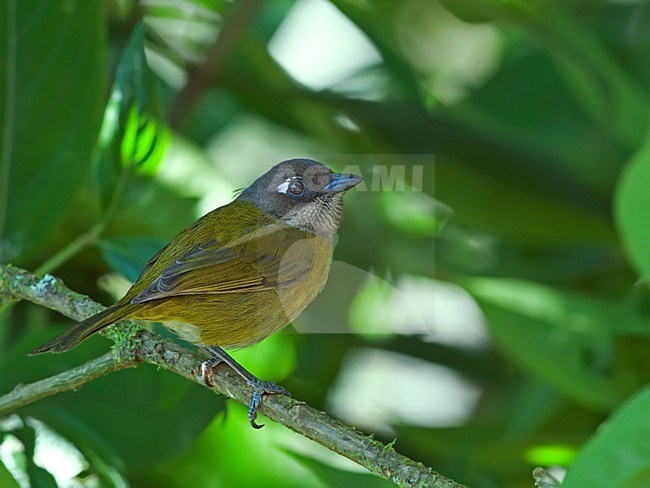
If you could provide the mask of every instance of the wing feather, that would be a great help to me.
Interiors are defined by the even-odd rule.
[[[214,240],[199,245],[167,266],[144,290],[131,300],[131,303],[139,303],[173,296],[236,293],[283,288],[297,283],[303,279],[313,267],[310,253],[302,246],[295,246],[296,237],[305,237],[300,230],[300,236],[294,235],[294,230],[283,227],[270,228],[266,226],[258,232],[247,233],[245,239],[238,239],[223,245]]]

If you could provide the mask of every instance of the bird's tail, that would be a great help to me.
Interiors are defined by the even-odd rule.
[[[34,355],[51,352],[54,353],[60,353],[72,349],[88,337],[130,314],[133,310],[131,305],[119,305],[107,309],[97,314],[92,316],[66,331],[29,353],[29,355]]]

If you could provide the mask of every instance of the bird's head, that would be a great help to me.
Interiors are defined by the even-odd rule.
[[[362,182],[362,178],[357,175],[333,173],[330,168],[319,162],[307,159],[294,159],[281,162],[259,178],[238,197],[253,204],[261,210],[275,217],[286,224],[321,235],[331,237],[336,231],[340,223],[342,211],[342,196],[344,192]]]

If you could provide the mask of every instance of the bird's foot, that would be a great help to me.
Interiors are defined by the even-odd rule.
[[[289,392],[283,387],[271,381],[262,381],[258,379],[250,382],[250,383],[253,388],[253,396],[252,396],[248,412],[248,419],[252,427],[256,429],[262,428],[265,424],[257,424],[255,420],[257,416],[257,409],[262,405],[265,395],[276,394],[280,394],[288,396],[291,396]]]
[[[201,364],[201,375],[203,380],[208,387],[212,388],[214,385],[210,378],[213,368],[222,360],[216,357],[214,357],[206,361]]]
[[[284,388],[271,381],[262,381],[255,377],[238,363],[220,347],[216,346],[207,346],[208,351],[212,353],[213,357],[201,364],[201,372],[203,380],[207,386],[212,387],[214,386],[210,378],[214,366],[223,361],[227,364],[247,382],[253,389],[253,393],[249,407],[248,414],[248,419],[252,427],[258,429],[264,426],[256,423],[257,410],[262,404],[266,395],[279,394],[291,396],[289,392]]]

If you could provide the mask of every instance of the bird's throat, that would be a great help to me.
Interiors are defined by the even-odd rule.
[[[293,208],[280,218],[282,222],[293,227],[308,231],[320,236],[328,238],[332,238],[336,232],[341,221],[342,215],[342,194],[337,193],[320,196],[306,204],[297,206]]]

